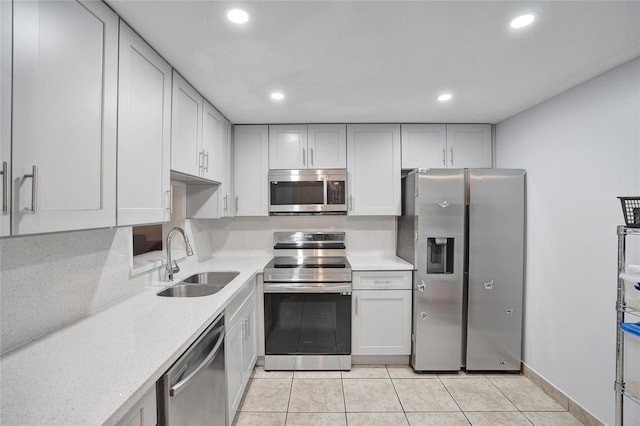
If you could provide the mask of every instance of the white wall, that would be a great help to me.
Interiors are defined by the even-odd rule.
[[[498,124],[496,128],[496,167],[527,169],[527,221],[524,362],[606,424],[614,423],[615,321],[617,246],[616,226],[623,223],[618,195],[640,195],[640,59],[636,59]],[[640,264],[637,251],[629,262]]]

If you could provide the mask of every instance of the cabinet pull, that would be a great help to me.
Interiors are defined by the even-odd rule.
[[[306,166],[306,152],[305,148],[302,148],[302,160],[303,166]]]
[[[355,300],[355,314],[357,317],[358,313],[358,297],[356,297]]]
[[[25,208],[26,211],[29,211],[36,215],[37,209],[37,192],[38,172],[37,165],[32,165],[32,174],[24,174],[23,179],[32,178],[32,193],[31,208]]]
[[[228,211],[227,202],[228,195],[224,195],[223,200],[223,211],[226,212]]]
[[[352,195],[349,195],[348,204],[348,210],[351,211],[353,210],[353,202]]]
[[[172,190],[170,189],[165,191],[165,196],[166,194],[165,200],[166,204],[165,205],[165,209],[171,214],[173,213],[172,206]]]
[[[7,200],[8,202],[8,171],[7,162],[3,160],[2,165],[2,171],[0,172],[3,176],[2,189],[3,193],[2,200],[2,214],[8,214]]]
[[[238,197],[236,194],[235,199],[235,209],[237,215],[238,209]]]
[[[450,160],[452,167],[454,164],[454,160],[453,147],[451,147],[450,150]]]
[[[446,148],[443,148],[442,151],[442,160],[443,166],[446,166]]]
[[[204,152],[205,162],[204,171],[208,173],[209,169],[209,152],[207,151]]]
[[[314,160],[314,152],[313,148],[309,148],[310,152],[310,162],[311,166],[313,166],[315,165]]]

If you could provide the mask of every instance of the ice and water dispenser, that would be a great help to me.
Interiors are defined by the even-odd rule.
[[[454,271],[454,238],[440,237],[427,237],[427,274],[452,274]]]

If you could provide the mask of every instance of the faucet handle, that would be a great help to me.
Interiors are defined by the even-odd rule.
[[[185,245],[186,255],[188,256],[192,256],[193,254],[193,250],[190,243],[189,239],[185,236]]]
[[[173,261],[173,264],[172,269],[171,267],[173,273],[177,273],[180,272],[180,269],[178,265],[177,261]]]

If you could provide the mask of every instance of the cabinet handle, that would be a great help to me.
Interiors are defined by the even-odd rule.
[[[315,162],[314,164],[314,152],[313,148],[309,148],[310,150],[310,162],[311,166],[314,166]]]
[[[358,313],[358,297],[356,297],[355,300],[355,314],[357,317]]]
[[[170,189],[165,191],[166,198],[165,201],[166,202],[165,209],[171,214],[173,213],[172,206],[172,190]]]
[[[36,215],[37,209],[37,192],[38,172],[37,165],[32,165],[32,174],[24,174],[23,179],[32,178],[32,193],[31,208],[25,208],[26,211],[29,211]]]
[[[250,338],[251,334],[251,331],[249,319],[248,317],[245,321],[246,326],[245,327],[246,334],[247,340]]]
[[[3,176],[2,191],[3,189],[2,206],[2,214],[8,214],[7,200],[8,202],[8,171],[7,162],[3,160],[2,165],[2,171],[0,172]]]
[[[443,166],[446,166],[446,148],[443,148],[442,151],[442,160]]]
[[[224,195],[223,200],[223,211],[226,212],[228,211],[227,202],[227,197],[228,199],[227,195]]]
[[[238,209],[238,197],[236,194],[235,199],[235,209],[237,215]]]
[[[351,211],[353,210],[353,202],[352,195],[349,195],[348,206],[348,210]]]
[[[206,150],[204,155],[205,157],[205,172],[208,172],[209,170],[209,152],[207,151]]]
[[[452,167],[454,164],[454,160],[453,147],[451,147],[450,150],[450,160]]]
[[[241,338],[244,342],[246,339],[246,322],[247,321],[243,320],[241,322]]]
[[[202,173],[203,171],[204,153],[202,150],[199,153],[198,165],[199,167],[199,173]]]
[[[303,166],[306,166],[306,151],[304,147],[302,150],[302,158]]]

